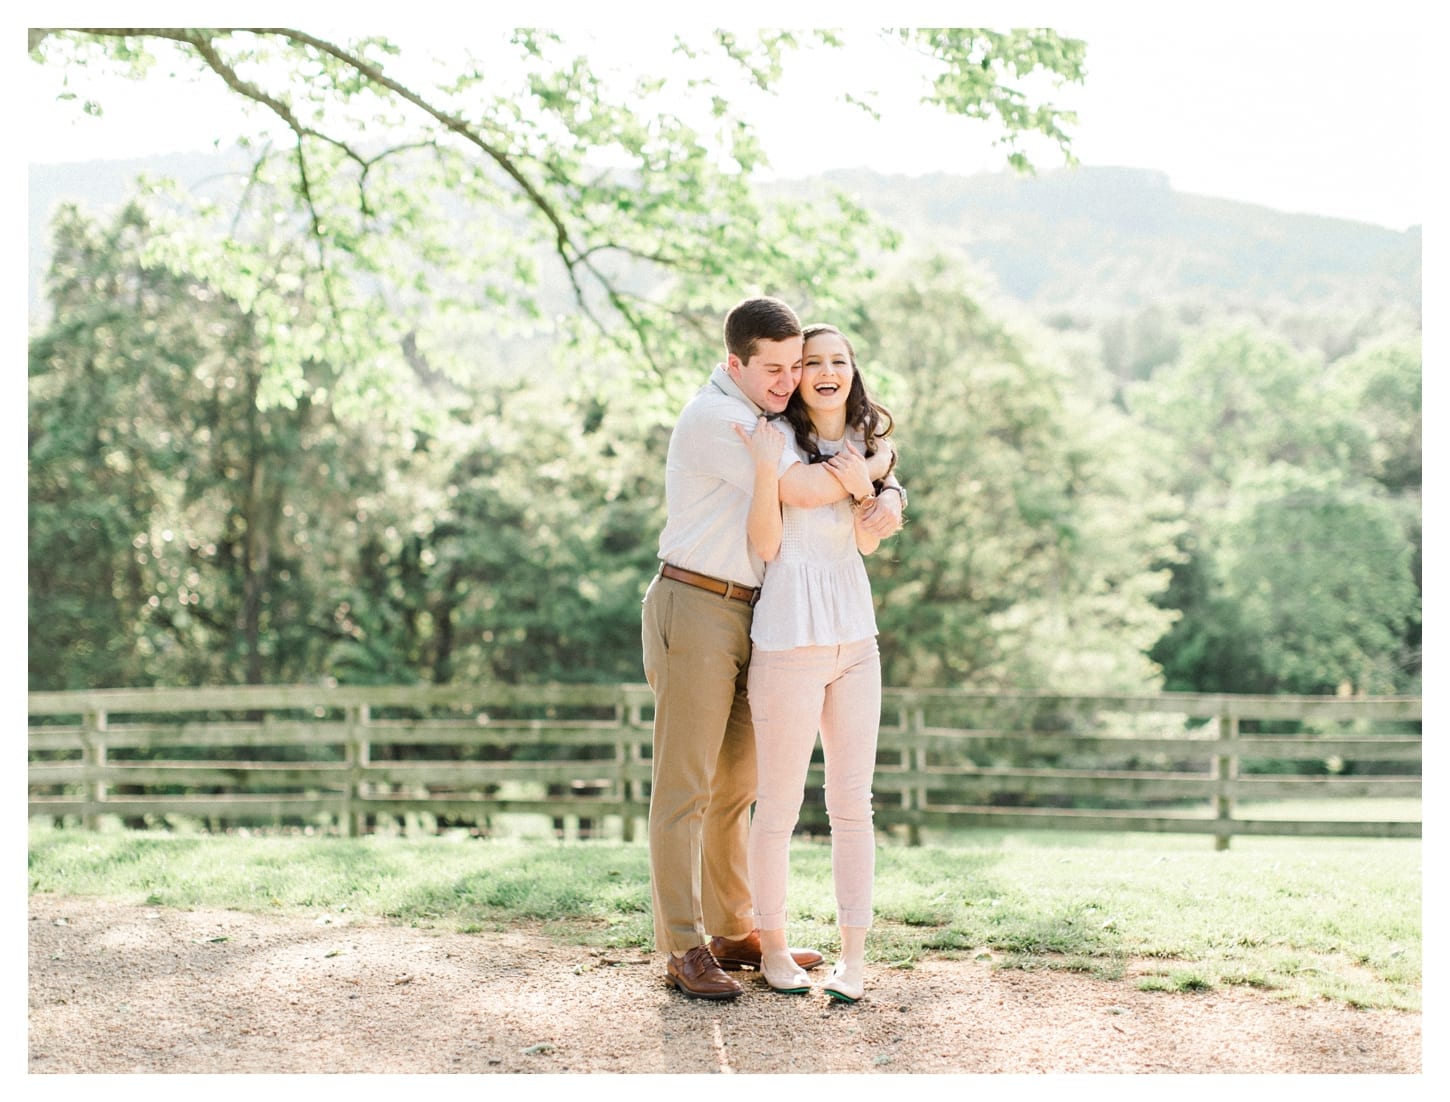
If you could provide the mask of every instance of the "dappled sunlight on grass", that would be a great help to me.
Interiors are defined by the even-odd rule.
[[[998,967],[1067,968],[1107,977],[1125,974],[1131,961],[1159,962],[1133,972],[1142,983],[1182,992],[1208,986],[1252,986],[1299,998],[1317,995],[1368,1006],[1418,1007],[1421,979],[1421,846],[1419,840],[1236,839],[1232,850],[1217,853],[1201,837],[993,835],[951,845],[878,849],[874,928],[867,952],[877,963],[903,965],[930,953],[991,960]],[[648,851],[644,843],[488,841],[442,837],[163,836],[140,834],[95,834],[33,826],[30,833],[30,891],[109,896],[161,906],[210,906],[299,913],[347,913],[473,932],[533,923],[562,938],[601,946],[651,947]],[[793,845],[789,937],[832,954],[839,945],[828,842],[799,840]]]

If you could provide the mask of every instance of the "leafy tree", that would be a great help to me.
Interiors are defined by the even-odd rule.
[[[638,600],[652,565],[666,433],[635,410],[629,387],[611,395],[543,377],[529,386],[489,381],[467,389],[440,379],[418,358],[408,401],[340,421],[323,401],[326,386],[264,409],[257,396],[269,350],[241,308],[201,279],[147,263],[152,238],[184,232],[176,225],[153,225],[134,204],[104,229],[70,209],[59,218],[51,292],[57,322],[31,343],[31,678],[33,687],[334,679],[355,683],[394,683],[419,679],[624,679],[638,676]],[[327,368],[310,363],[310,378],[326,383]]]
[[[637,680],[639,676],[639,602],[655,562],[655,537],[662,523],[662,477],[666,434],[635,415],[626,400],[563,394],[543,381],[528,389],[497,387],[483,398],[485,431],[472,434],[448,477],[447,504],[437,515],[429,539],[434,559],[425,584],[438,643],[434,659],[437,680]]]
[[[1367,449],[1356,457],[1355,472],[1375,481],[1391,494],[1418,498],[1422,488],[1422,350],[1419,338],[1392,337],[1379,339],[1331,365],[1327,382],[1332,395],[1339,400],[1345,413],[1364,428]]]
[[[447,312],[488,313],[500,329],[530,324],[575,339],[588,332],[661,377],[683,362],[729,303],[760,288],[812,288],[825,295],[814,258],[826,252],[856,269],[862,251],[884,241],[861,209],[842,196],[830,207],[765,202],[751,180],[766,163],[754,133],[727,98],[742,89],[773,91],[793,49],[840,45],[834,32],[717,32],[698,42],[675,37],[667,48],[690,61],[679,78],[609,74],[559,34],[522,28],[435,71],[385,37],[338,40],[288,28],[88,28],[31,30],[31,58],[65,68],[67,83],[83,90],[90,67],[108,66],[147,80],[186,70],[219,80],[287,133],[285,143],[248,137],[256,161],[232,217],[262,227],[285,221],[299,231],[292,248],[268,253],[256,233],[231,234],[208,277],[252,313],[273,344],[268,392],[294,398],[307,390],[306,363],[347,365],[341,384],[360,397],[406,376],[398,349],[413,339],[436,371],[468,371],[439,321]],[[1046,140],[1067,154],[1072,117],[1023,88],[1082,80],[1084,45],[1051,32],[948,28],[882,32],[901,48],[916,51],[926,102],[994,127],[1014,163],[1026,167],[1026,140]],[[569,308],[556,323],[546,318],[561,302],[539,275],[544,264],[561,274]],[[301,328],[289,324],[300,298],[315,323]],[[180,268],[198,270],[195,256],[177,256]]]
[[[1156,685],[1157,671],[1144,655],[1173,618],[1152,601],[1166,583],[1178,505],[1157,491],[1135,453],[1132,425],[1096,403],[1067,376],[984,312],[949,265],[937,260],[900,284],[874,287],[868,316],[854,323],[863,364],[898,421],[902,477],[912,493],[908,527],[872,559],[887,683],[1012,688],[1034,686],[1065,691],[1142,691]]]
[[[1363,427],[1368,441],[1362,464],[1357,464],[1354,471],[1381,487],[1385,503],[1395,512],[1411,552],[1411,568],[1417,592],[1415,610],[1406,627],[1397,683],[1405,689],[1417,684],[1421,668],[1421,611],[1423,604],[1423,558],[1422,351],[1419,338],[1387,337],[1371,342],[1331,366],[1329,387],[1342,403],[1347,416]]]
[[[146,350],[133,346],[134,355],[118,354],[112,340],[115,328],[132,320],[117,300],[140,306],[152,296],[145,280],[112,270],[76,279],[76,292],[59,296],[58,305],[73,307],[47,337],[33,344],[30,351],[28,522],[30,615],[29,652],[32,688],[54,688],[130,682],[142,674],[132,615],[147,600],[147,588],[133,542],[148,530],[156,495],[147,470],[153,462],[167,464],[169,448],[158,449],[138,419],[154,403],[133,401],[117,371],[134,377],[138,363],[158,364],[149,385],[163,392],[173,380],[167,368],[181,358],[179,348],[167,357],[157,354],[157,344],[173,347],[182,343],[153,323],[138,328]],[[57,236],[56,271],[78,271],[94,253],[111,251],[136,229],[129,212],[105,242],[74,221],[62,220]]]
[[[1129,407],[1149,431],[1169,485],[1187,501],[1189,528],[1165,605],[1182,611],[1182,618],[1153,650],[1173,689],[1249,692],[1389,691],[1406,689],[1417,672],[1419,598],[1416,584],[1418,496],[1396,497],[1379,478],[1392,454],[1402,472],[1417,468],[1418,384],[1411,385],[1411,351],[1356,355],[1328,370],[1322,360],[1261,332],[1242,328],[1201,334],[1179,360],[1128,391]],[[1383,409],[1364,408],[1368,394],[1382,395]]]
[[[366,431],[339,423],[315,397],[325,397],[332,374],[323,364],[308,364],[310,392],[287,404],[259,402],[270,345],[250,314],[206,280],[148,260],[155,237],[181,234],[179,227],[154,227],[134,204],[103,230],[70,209],[59,216],[50,289],[56,322],[31,345],[30,388],[31,681],[34,688],[120,684],[286,681],[314,672],[332,627],[334,578],[350,576],[360,501],[378,492],[388,420],[381,412]]]
[[[1311,470],[1338,470],[1363,440],[1353,421],[1338,415],[1326,401],[1322,359],[1295,351],[1288,343],[1259,329],[1244,325],[1227,330],[1209,329],[1198,333],[1175,363],[1160,368],[1149,381],[1129,388],[1130,409],[1166,444],[1160,457],[1170,487],[1194,505],[1216,504],[1242,471],[1279,463]]]
[[[1123,382],[1148,378],[1155,368],[1176,358],[1179,348],[1179,337],[1171,314],[1164,306],[1154,304],[1137,311],[1131,318],[1125,315],[1111,319],[1102,325],[1101,346],[1104,365],[1111,374]]]
[[[1236,486],[1222,538],[1223,590],[1236,609],[1241,648],[1257,654],[1268,688],[1320,694],[1345,689],[1371,693],[1392,693],[1404,688],[1401,647],[1411,620],[1418,618],[1418,592],[1410,569],[1411,547],[1393,507],[1383,498],[1330,477],[1307,475],[1292,468],[1274,467],[1253,481]]]

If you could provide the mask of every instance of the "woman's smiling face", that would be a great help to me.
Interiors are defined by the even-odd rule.
[[[798,389],[805,407],[812,412],[844,410],[854,374],[850,353],[845,341],[840,335],[828,332],[812,336],[805,342],[802,362],[803,369]]]

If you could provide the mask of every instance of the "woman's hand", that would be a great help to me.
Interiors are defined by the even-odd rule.
[[[785,442],[785,436],[762,416],[758,419],[754,432],[749,432],[737,423],[731,425],[735,433],[749,448],[758,471],[768,469],[772,476],[776,473]]]
[[[873,487],[866,460],[860,451],[848,440],[843,450],[826,461],[827,468],[840,482],[853,499],[860,501],[870,498],[873,493]]]

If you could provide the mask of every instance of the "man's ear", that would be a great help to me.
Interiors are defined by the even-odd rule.
[[[727,371],[733,379],[738,381],[740,373],[743,367],[743,363],[737,355],[730,352],[727,356],[726,365]]]

